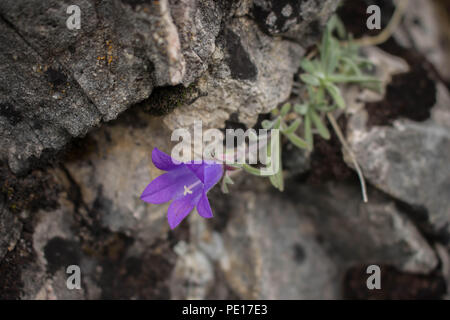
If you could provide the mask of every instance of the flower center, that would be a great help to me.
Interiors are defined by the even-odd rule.
[[[186,196],[187,194],[191,194],[193,193],[192,188],[193,188],[202,182],[199,180],[194,183],[188,186],[184,185],[184,191],[183,195]]]

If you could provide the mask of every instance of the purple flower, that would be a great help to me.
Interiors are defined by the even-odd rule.
[[[143,201],[154,204],[159,204],[173,200],[168,209],[168,223],[173,230],[196,206],[199,215],[205,218],[213,218],[212,211],[207,196],[207,192],[221,179],[223,172],[223,165],[204,161],[198,164],[192,163],[185,163],[175,164],[171,157],[154,147],[152,154],[152,160],[155,166],[159,169],[168,172],[153,180],[145,189],[140,197]]]

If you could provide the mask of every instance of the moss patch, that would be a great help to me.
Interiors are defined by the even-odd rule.
[[[160,116],[165,115],[177,108],[187,104],[191,104],[197,99],[202,96],[205,96],[205,94],[201,92],[195,84],[185,87],[182,85],[162,87],[155,88],[150,97],[140,104],[143,108],[143,109],[153,115]]]

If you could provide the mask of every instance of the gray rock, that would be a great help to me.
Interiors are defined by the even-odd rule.
[[[429,273],[437,267],[438,261],[433,250],[408,217],[400,211],[392,200],[375,190],[369,193],[369,203],[363,203],[358,185],[334,184],[330,184],[321,188],[314,188],[303,186],[299,187],[295,193],[302,202],[297,205],[299,210],[313,219],[328,252],[338,261],[340,266],[344,269],[356,264],[363,264],[374,263],[392,265],[403,271],[415,273]]]
[[[221,127],[231,113],[239,111],[241,121],[250,125],[257,114],[271,109],[289,96],[293,76],[302,52],[300,45],[305,46],[318,36],[321,26],[331,14],[336,2],[331,0],[305,1],[292,15],[300,15],[288,29],[308,30],[306,26],[313,25],[314,32],[295,32],[297,44],[264,34],[248,17],[254,1],[173,1],[165,0],[154,2],[123,0],[102,1],[84,0],[78,2],[81,12],[81,30],[69,30],[66,26],[68,1],[41,0],[23,1],[5,0],[0,3],[0,24],[1,34],[0,64],[2,68],[0,79],[0,148],[2,156],[14,173],[22,173],[37,160],[55,154],[73,137],[82,136],[102,121],[110,121],[134,104],[144,101],[148,108],[157,110],[158,101],[154,101],[150,95],[155,87],[193,84],[209,95],[188,107],[176,104],[182,111],[168,117],[165,121],[170,127],[191,125],[193,119],[201,115],[206,125]],[[275,1],[266,2],[274,7]]]
[[[308,0],[299,1],[285,0],[274,1],[268,0],[254,0],[250,12],[262,30],[272,35],[278,35],[301,42],[305,47],[314,43],[314,39],[309,36],[318,36],[317,30],[322,30],[329,16],[339,5],[339,1],[328,1],[320,2]],[[304,42],[304,38],[308,38],[309,42]]]
[[[0,77],[0,147],[2,151],[2,158],[8,161],[10,168],[16,173],[25,169],[33,158],[38,158],[50,150],[58,150],[68,141],[70,136],[83,135],[89,127],[98,123],[100,119],[99,114],[95,107],[86,97],[75,81],[63,71],[58,63],[47,62],[43,59],[29,46],[24,42],[22,38],[4,23],[0,20],[0,27],[2,31],[0,37],[3,44],[0,49],[0,63],[2,70]]]
[[[349,142],[368,180],[377,187],[394,197],[407,203],[422,213],[420,220],[426,226],[430,226],[432,233],[447,239],[450,235],[450,183],[450,170],[449,166],[450,156],[448,152],[450,148],[450,133],[448,105],[450,100],[447,90],[442,86],[438,86],[437,103],[433,106],[431,119],[421,123],[403,119],[396,120],[392,126],[366,128],[367,113],[362,109],[355,113],[350,119],[347,132]]]
[[[187,251],[180,251],[179,256],[171,277],[171,297],[174,299],[202,300],[206,298],[208,293],[214,284],[214,271],[212,263],[202,251],[192,248]]]
[[[95,211],[98,219],[102,226],[114,232],[121,232],[148,243],[168,232],[166,213],[168,204],[156,205],[147,204],[139,198],[148,183],[163,172],[155,168],[151,161],[151,151],[156,147],[165,151],[170,151],[167,142],[171,133],[164,127],[159,119],[152,117],[145,113],[139,112],[129,119],[120,119],[111,125],[103,127],[88,134],[88,140],[90,144],[87,148],[93,150],[81,159],[73,161],[67,161],[65,165],[74,182],[79,186],[85,205]]]
[[[272,191],[256,193],[249,191],[241,192],[230,201],[231,207],[229,211],[228,223],[222,235],[225,249],[225,254],[221,257],[220,266],[230,287],[243,299],[335,299],[339,297],[339,276],[337,267],[325,251],[317,241],[318,233],[311,220],[304,215],[295,204],[273,194]]]
[[[400,211],[392,200],[375,190],[370,190],[370,204],[363,204],[357,185],[337,184],[330,184],[324,187],[313,187],[289,182],[287,188],[288,195],[277,194],[266,184],[249,177],[246,181],[235,185],[228,199],[229,206],[223,209],[217,208],[216,216],[225,214],[225,226],[220,235],[213,236],[216,232],[197,227],[193,216],[190,221],[191,231],[191,239],[198,249],[213,260],[217,261],[226,283],[239,298],[254,299],[336,299],[340,297],[340,284],[347,269],[352,266],[371,263],[394,266],[401,271],[428,274],[438,266],[438,260],[435,253],[408,217]],[[214,258],[206,253],[212,251],[218,253],[218,257]],[[257,185],[256,190],[250,191],[246,184],[253,186]],[[210,245],[214,250],[206,250]]]
[[[2,196],[0,196],[0,262],[6,253],[14,249],[15,246],[20,237],[22,226],[18,219],[9,209],[5,207],[5,203]]]
[[[412,50],[416,50],[423,54],[436,68],[440,75],[448,81],[450,78],[450,55],[449,46],[450,40],[448,36],[447,31],[450,26],[446,12],[445,3],[416,0],[411,0],[407,6],[404,15],[402,27],[396,29],[394,36],[400,45]]]
[[[239,121],[253,127],[259,113],[267,113],[289,97],[293,80],[293,75],[297,70],[299,61],[304,51],[302,47],[295,43],[271,37],[263,33],[254,22],[246,17],[231,19],[220,35],[217,45],[214,51],[210,68],[199,80],[198,85],[207,95],[199,98],[190,105],[181,106],[165,117],[164,122],[170,129],[191,127],[195,120],[202,120],[204,127],[223,127],[224,121],[228,120],[231,113],[237,113]]]

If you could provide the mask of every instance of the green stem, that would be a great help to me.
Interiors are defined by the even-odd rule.
[[[342,145],[349,155],[354,165],[360,181],[363,199],[364,202],[367,203],[368,199],[365,180],[361,169],[356,159],[355,155],[349,146],[333,115],[331,113],[327,113],[327,115],[328,119],[340,141]]]

